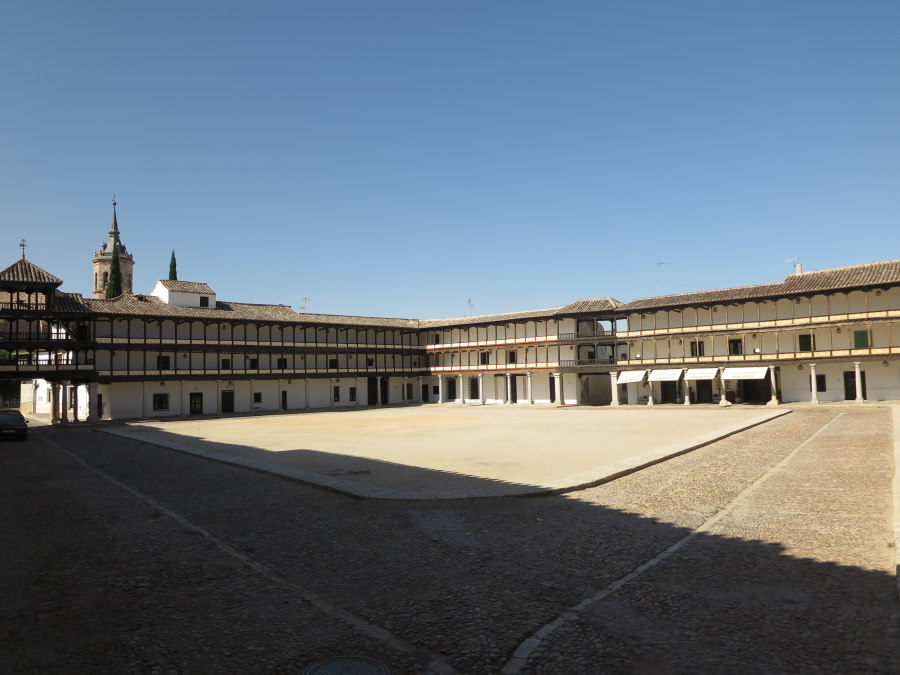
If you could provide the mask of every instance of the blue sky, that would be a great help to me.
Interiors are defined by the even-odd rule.
[[[631,298],[781,280],[797,255],[807,270],[900,258],[900,3],[895,1],[685,2],[376,1],[280,2],[79,2],[11,0],[0,5],[0,233],[1,267],[14,262],[25,237],[29,259],[65,280],[64,291],[90,293],[91,256],[105,238],[115,192],[123,241],[135,257],[135,292],[146,292],[167,273],[170,250],[176,248],[180,279],[208,282],[223,300],[307,305],[313,312],[430,318],[478,314],[551,307],[588,297]]]

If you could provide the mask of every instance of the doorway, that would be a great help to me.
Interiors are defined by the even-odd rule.
[[[660,402],[665,404],[668,403],[677,403],[677,394],[678,382],[672,381],[660,381],[661,389],[661,395]]]
[[[517,376],[513,375],[509,379],[510,390],[509,395],[509,403],[518,403],[517,386]]]
[[[447,379],[447,388],[446,401],[452,401],[457,399],[457,380],[454,376]]]
[[[287,396],[288,392],[283,390],[282,392],[281,390],[281,407],[282,411],[287,409]]]
[[[549,377],[549,395],[550,403],[556,403],[556,392],[555,379],[551,374]]]
[[[221,393],[221,411],[224,413],[230,413],[234,412],[234,390],[223,390]]]
[[[843,375],[844,377],[845,400],[855,400],[857,396],[856,385],[855,371],[844,371]],[[865,371],[860,371],[862,390],[862,398],[867,399],[866,379],[866,375]]]
[[[382,377],[380,383],[380,401],[382,405],[387,405],[389,401],[389,377]]]
[[[742,399],[744,403],[760,404],[767,403],[771,398],[771,383],[768,377],[757,380],[744,380],[740,382]]]
[[[421,385],[422,398],[422,402],[429,402],[429,385],[425,384]]]
[[[696,403],[713,403],[713,393],[712,380],[696,380]]]
[[[198,415],[203,413],[203,394],[200,392],[192,392],[189,396],[189,410],[191,415]]]
[[[368,405],[378,405],[378,379],[375,377],[367,377],[367,397]]]
[[[469,400],[480,400],[479,382],[478,377],[469,377]]]

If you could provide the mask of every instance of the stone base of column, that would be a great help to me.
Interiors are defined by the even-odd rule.
[[[724,407],[728,407],[733,405],[734,404],[729,401],[728,401],[726,397],[722,395],[718,404],[718,405]]]
[[[779,405],[779,401],[775,398],[773,398],[765,404],[769,407],[774,407]]]

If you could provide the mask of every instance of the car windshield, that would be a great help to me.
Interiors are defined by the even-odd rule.
[[[22,415],[17,413],[0,413],[0,422],[6,422],[4,423],[15,422],[24,422],[24,419]]]

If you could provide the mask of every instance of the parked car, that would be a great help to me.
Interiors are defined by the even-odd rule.
[[[19,411],[13,410],[2,410],[0,413],[0,437],[17,437],[22,440],[26,440],[28,435],[27,421]]]

